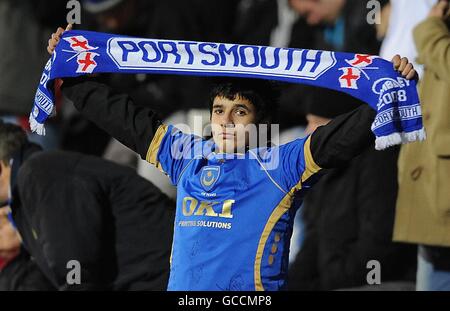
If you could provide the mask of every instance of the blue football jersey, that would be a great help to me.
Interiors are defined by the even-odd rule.
[[[310,137],[295,140],[287,144],[270,148],[259,148],[250,150],[243,154],[220,154],[214,152],[214,142],[196,136],[185,134],[173,126],[161,125],[154,136],[147,153],[146,159],[168,175],[172,183],[177,186],[177,204],[171,260],[171,268],[168,290],[279,290],[286,286],[289,248],[294,216],[301,200],[302,191],[310,187],[314,176],[320,169],[311,156]]]

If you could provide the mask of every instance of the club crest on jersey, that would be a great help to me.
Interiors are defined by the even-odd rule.
[[[369,81],[370,78],[365,71],[366,70],[374,69],[378,69],[378,67],[367,67],[372,64],[375,56],[360,54],[356,54],[354,58],[350,60],[348,58],[346,62],[350,67],[343,67],[338,69],[343,72],[339,79],[341,88],[358,89],[357,81],[361,78],[361,75],[364,75]]]
[[[97,62],[93,59],[100,54],[93,52],[98,49],[98,47],[94,47],[90,45],[88,40],[83,36],[70,36],[72,37],[62,38],[69,43],[72,50],[62,50],[65,52],[73,53],[74,55],[67,60],[67,62],[71,61],[75,56],[78,64],[77,73],[92,73],[97,66]]]
[[[219,178],[220,176],[220,167],[218,166],[204,166],[202,170],[200,177],[200,181],[202,186],[205,190],[206,191],[210,191],[213,187]]]

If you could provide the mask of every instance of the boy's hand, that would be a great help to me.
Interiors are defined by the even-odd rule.
[[[413,66],[406,57],[401,58],[401,56],[399,55],[395,55],[392,60],[392,62],[394,65],[394,69],[399,72],[400,72],[403,77],[409,80],[418,79],[418,75],[416,71]]]
[[[56,32],[52,34],[50,39],[48,40],[48,44],[47,49],[48,53],[52,55],[61,38],[61,37],[64,32],[64,31],[68,31],[72,29],[72,24],[68,24],[65,30],[63,28],[59,27]]]

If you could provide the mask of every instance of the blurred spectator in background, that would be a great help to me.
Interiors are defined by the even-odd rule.
[[[380,43],[376,38],[376,27],[367,22],[368,9],[366,8],[367,2],[356,0],[290,0],[291,7],[305,18],[307,23],[312,26],[317,26],[319,31],[315,32],[315,46],[327,50],[362,53],[372,53],[379,50]],[[379,1],[384,5],[388,1]]]
[[[56,289],[61,290],[73,289],[144,290],[165,290],[167,286],[175,204],[150,183],[136,174],[132,169],[91,156],[65,152],[42,152],[37,145],[28,143],[25,133],[17,126],[0,122],[0,182],[0,201],[8,201],[25,249],[30,253],[43,273]],[[70,260],[78,260],[81,268],[81,284],[67,284],[66,277],[68,272],[67,265]]]
[[[8,218],[11,210],[6,206],[0,209],[0,291],[16,291],[49,290],[53,290],[54,288],[42,273],[26,251],[21,246],[21,240],[17,231]]]
[[[413,2],[409,0],[390,0],[390,13],[389,24],[386,35],[383,41],[380,52],[381,57],[390,60],[394,55],[399,54],[411,60],[411,61],[421,78],[423,74],[423,67],[416,62],[417,52],[413,37],[413,29],[417,24],[425,19],[432,6],[436,3],[436,0],[417,0]]]
[[[366,22],[368,12],[365,1],[355,0],[290,0],[292,8],[305,18],[308,24],[315,27],[312,49],[338,51],[375,55],[378,54],[381,42],[377,38],[377,31],[375,26]],[[359,106],[362,102],[348,95],[338,92],[332,90],[309,87],[301,95],[304,99],[305,111],[309,124],[317,123],[319,126],[321,121],[317,116],[328,118],[332,118],[338,114],[336,112],[349,111]],[[323,105],[327,105],[326,109]],[[317,109],[321,111],[315,111]]]
[[[290,289],[317,290],[340,289],[367,285],[366,276],[368,272],[366,265],[371,260],[378,260],[382,268],[382,281],[410,281],[409,289],[414,279],[411,273],[415,267],[415,247],[391,243],[395,209],[395,201],[397,193],[396,175],[396,163],[398,155],[398,147],[381,152],[376,151],[372,146],[345,167],[328,171],[305,198],[303,210],[303,218],[305,228],[303,245],[294,262],[290,263]],[[380,43],[376,27],[367,22],[366,17],[368,12],[365,1],[347,0],[290,0],[291,6],[304,17],[309,25],[315,26],[314,48],[318,49],[359,53],[376,55],[379,51]],[[335,117],[358,107],[362,102],[350,96],[332,90],[309,88],[304,94],[305,110],[308,123],[307,132],[312,132],[318,127],[326,124]],[[408,289],[399,284],[388,289]]]
[[[416,249],[415,247],[392,242],[392,237],[397,191],[397,169],[396,161],[399,149],[394,147],[384,151],[377,151],[371,146],[345,167],[326,171],[324,175],[306,196],[303,209],[304,233],[304,241],[295,261],[291,264],[289,274],[290,278],[289,283],[290,289],[299,290],[327,290],[357,287],[367,285],[366,277],[368,272],[366,265],[371,260],[380,261],[382,286],[377,289],[396,290],[404,290],[413,289]],[[312,132],[319,126],[327,124],[331,117],[346,112],[346,107],[337,106],[330,110],[330,103],[314,103],[315,115],[308,115],[308,132]]]
[[[394,240],[419,244],[418,268],[417,273],[417,290],[450,290],[450,133],[450,39],[448,7],[448,1],[441,1],[431,9],[428,18],[417,26],[414,30],[414,38],[418,53],[418,62],[424,65],[425,71],[419,87],[424,124],[427,134],[427,138],[424,142],[410,144],[402,146],[399,162],[399,191],[394,236]]]
[[[0,34],[1,42],[7,42],[10,44],[0,44],[0,52],[2,56],[0,59],[0,69],[2,73],[0,77],[0,111],[2,115],[27,116],[32,108],[34,96],[45,61],[48,57],[42,50],[42,45],[46,43],[44,38],[49,35],[42,33],[36,17],[33,13],[32,6],[29,1],[12,1],[6,0],[0,2]],[[16,53],[11,53],[11,51],[16,51]]]
[[[37,87],[42,73],[42,69],[49,57],[42,48],[47,42],[48,38],[51,33],[50,29],[64,21],[66,16],[66,2],[54,0],[37,0],[33,1],[21,0],[1,0],[0,5],[0,51],[0,70],[1,74],[0,79],[0,118],[20,125],[25,129],[29,129],[28,122],[28,116],[32,107]],[[46,149],[56,149],[59,145],[58,118],[53,118],[49,124],[46,137],[30,133],[30,139],[41,144]],[[53,9],[48,10],[49,6]]]

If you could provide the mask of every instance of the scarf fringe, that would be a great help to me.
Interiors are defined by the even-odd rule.
[[[413,142],[418,141],[422,141],[426,139],[426,133],[423,127],[422,129],[411,132],[394,133],[389,135],[376,138],[375,143],[375,150],[384,150],[391,146]]]
[[[33,116],[30,115],[29,120],[30,127],[31,131],[37,133],[38,135],[45,136],[46,134],[46,133],[45,129],[44,124],[38,123]]]

